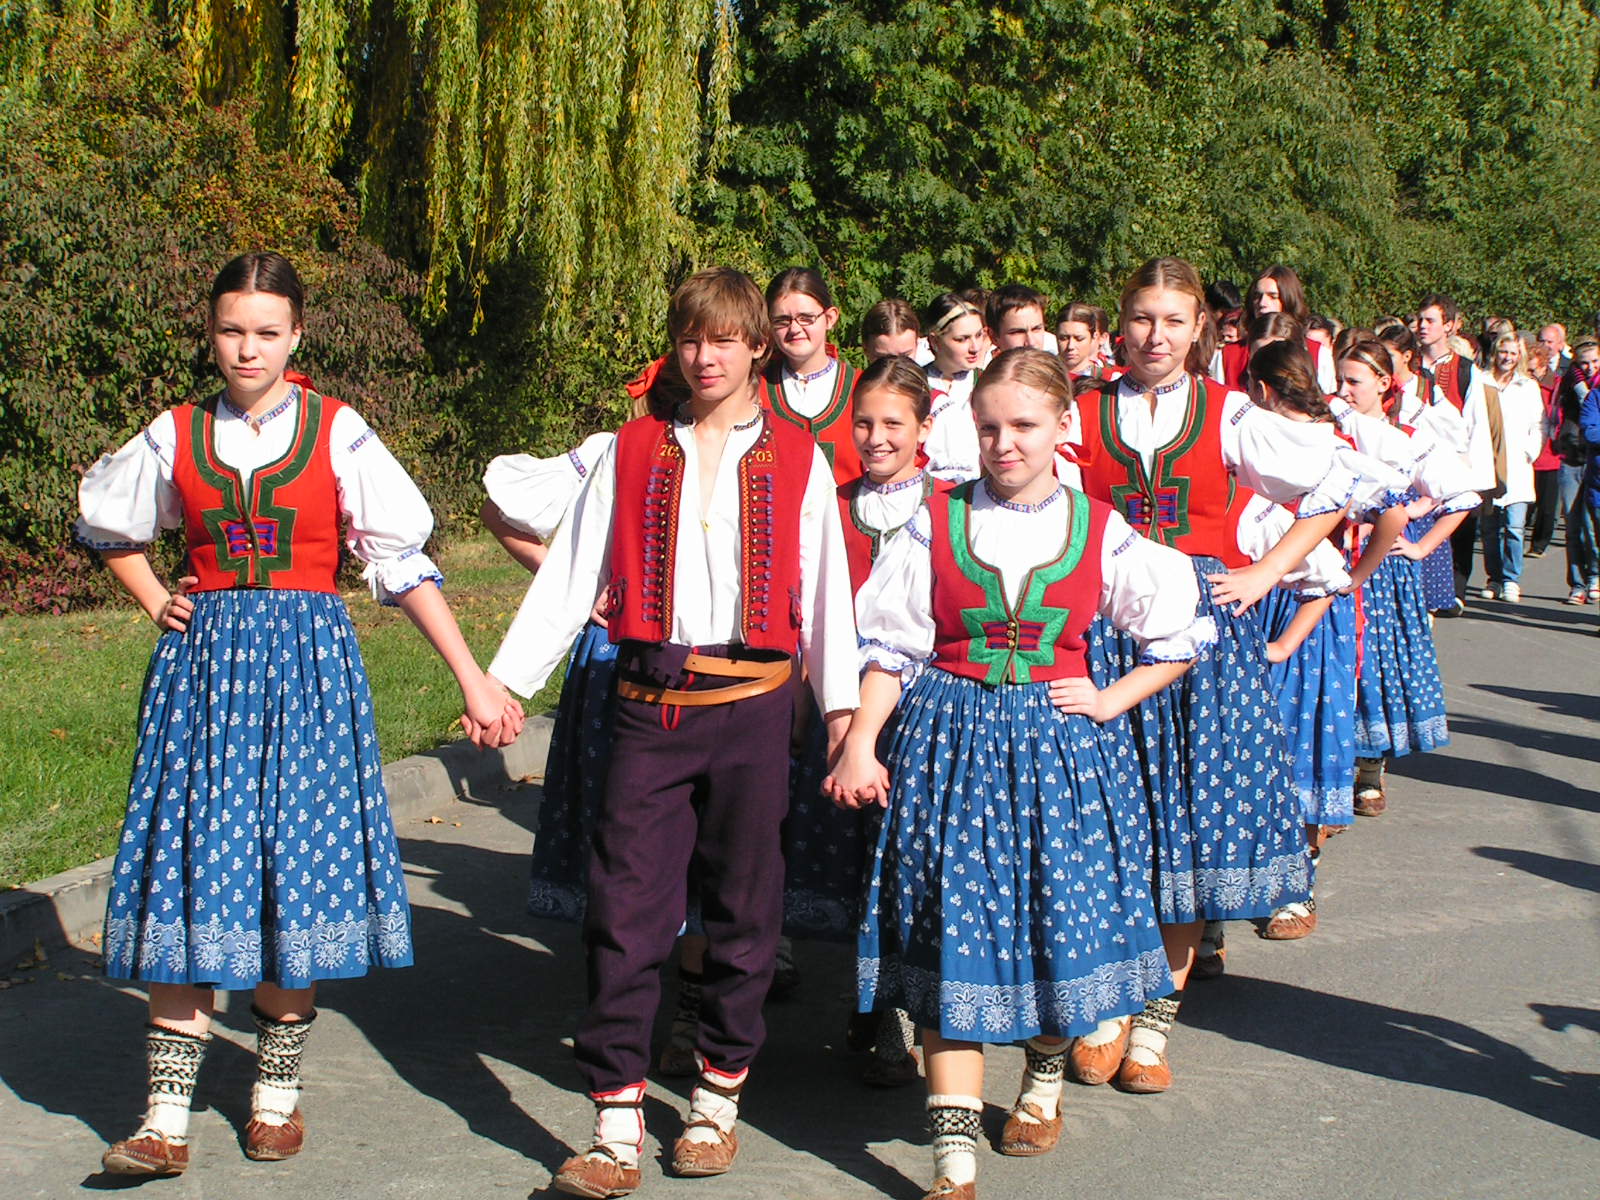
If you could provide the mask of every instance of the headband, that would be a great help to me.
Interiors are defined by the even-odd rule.
[[[929,334],[941,333],[945,328],[961,317],[967,315],[977,315],[981,320],[982,315],[977,308],[969,303],[962,301],[931,326],[929,330]]]

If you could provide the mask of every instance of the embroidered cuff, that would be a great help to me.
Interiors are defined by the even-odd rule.
[[[368,563],[363,572],[363,579],[370,586],[374,599],[384,606],[393,606],[398,598],[430,579],[443,589],[444,577],[430,558],[419,549],[411,549],[394,558]]]
[[[1168,637],[1155,639],[1145,644],[1139,659],[1140,665],[1191,661],[1217,640],[1217,629],[1214,619],[1209,616],[1197,617],[1185,630]]]
[[[1481,497],[1475,492],[1465,492],[1443,501],[1435,511],[1441,515],[1475,511],[1481,505]]]
[[[75,542],[95,551],[100,551],[116,549],[141,550],[146,549],[147,543],[107,536],[94,536],[104,531],[93,530],[80,519],[73,525],[73,538]]]
[[[922,670],[925,662],[887,644],[871,639],[860,639],[861,668],[864,673],[868,666],[876,666],[888,672],[898,674],[903,687],[909,685]]]

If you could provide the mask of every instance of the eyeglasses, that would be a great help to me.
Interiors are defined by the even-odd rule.
[[[825,315],[822,311],[808,313],[801,313],[790,316],[773,317],[771,323],[776,330],[785,330],[796,324],[802,328],[809,328]]]

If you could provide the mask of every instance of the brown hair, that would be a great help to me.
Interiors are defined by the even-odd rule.
[[[683,337],[712,334],[731,334],[739,337],[753,350],[760,349],[752,368],[757,374],[765,365],[771,352],[772,330],[765,298],[748,275],[732,268],[720,267],[697,272],[676,289],[669,302],[666,320],[669,337],[675,345]]]
[[[214,279],[209,298],[209,315],[214,320],[220,297],[230,293],[261,293],[281,296],[290,303],[293,325],[300,326],[303,322],[304,292],[298,274],[287,258],[275,252],[259,251],[237,256],[226,264]]]
[[[1362,363],[1377,374],[1393,377],[1394,373],[1393,357],[1388,346],[1379,339],[1368,337],[1355,340],[1340,353],[1337,361],[1341,363],[1348,360]]]
[[[1392,360],[1397,356],[1403,357],[1410,372],[1414,375],[1420,375],[1424,372],[1420,349],[1415,336],[1408,326],[1395,319],[1391,324],[1386,320],[1376,334],[1376,339],[1389,348]]]
[[[1005,351],[996,356],[978,378],[973,391],[972,400],[975,405],[978,394],[991,387],[1009,382],[1045,393],[1053,401],[1060,412],[1065,412],[1074,395],[1073,384],[1061,359],[1057,356],[1033,347],[1017,347]]]
[[[1245,340],[1252,345],[1257,341],[1269,338],[1275,341],[1292,341],[1303,346],[1305,330],[1302,322],[1285,312],[1271,312],[1256,315],[1250,319]]]
[[[1270,387],[1285,406],[1320,421],[1333,420],[1327,401],[1318,383],[1315,368],[1309,353],[1302,343],[1292,340],[1279,340],[1264,346],[1251,356],[1249,372],[1252,380]]]
[[[783,296],[796,293],[808,296],[818,302],[824,310],[836,307],[833,298],[819,271],[810,267],[792,267],[786,269],[773,278],[766,291],[765,298],[769,307]]]
[[[1458,304],[1448,295],[1436,292],[1424,294],[1416,309],[1419,316],[1422,311],[1430,307],[1435,307],[1439,309],[1443,318],[1447,322],[1456,322],[1460,320],[1461,313]]]
[[[1191,296],[1196,306],[1199,336],[1186,357],[1186,369],[1192,373],[1203,373],[1208,367],[1217,339],[1199,275],[1193,266],[1185,260],[1175,257],[1162,257],[1146,261],[1125,283],[1119,302],[1119,316],[1125,328],[1127,321],[1127,308],[1138,293],[1148,289],[1160,289],[1180,292]]]
[[[964,315],[975,315],[982,321],[984,314],[980,308],[960,294],[952,292],[947,292],[935,298],[928,308],[925,315],[925,331],[930,337],[942,334],[945,328]]]
[[[1260,293],[1258,285],[1262,278],[1271,278],[1277,284],[1281,309],[1304,325],[1309,315],[1309,310],[1301,280],[1293,269],[1283,264],[1274,264],[1259,273],[1251,285],[1246,302],[1247,313],[1252,317],[1257,315],[1257,305]]]
[[[883,298],[870,308],[863,319],[861,332],[863,343],[870,337],[891,335],[907,331],[920,333],[920,323],[915,311],[909,303],[899,298]]]
[[[1056,326],[1071,322],[1084,324],[1089,328],[1092,334],[1097,336],[1107,332],[1108,322],[1105,310],[1084,302],[1073,302],[1061,309],[1056,319]]]
[[[859,376],[852,395],[852,409],[867,392],[881,389],[891,391],[906,398],[910,402],[918,423],[926,420],[931,410],[931,393],[926,371],[905,355],[889,355],[873,361]]]
[[[995,290],[987,298],[985,316],[987,326],[992,333],[998,333],[1002,322],[1011,312],[1031,306],[1037,307],[1043,320],[1048,299],[1043,293],[1031,287],[1019,284],[1009,284]]]

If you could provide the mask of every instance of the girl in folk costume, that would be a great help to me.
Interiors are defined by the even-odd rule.
[[[1338,361],[1341,385],[1338,398],[1329,404],[1341,430],[1363,452],[1399,471],[1409,485],[1404,499],[1426,498],[1435,505],[1439,518],[1420,543],[1402,537],[1362,589],[1363,630],[1356,739],[1359,758],[1354,805],[1357,815],[1376,816],[1385,810],[1384,758],[1434,749],[1449,743],[1444,701],[1431,631],[1416,564],[1454,531],[1479,504],[1467,467],[1454,451],[1440,444],[1428,430],[1400,425],[1383,408],[1392,387],[1392,359],[1384,344],[1374,339],[1360,339],[1348,345]]]
[[[839,483],[860,475],[851,436],[850,396],[859,371],[841,356],[827,337],[841,316],[820,273],[812,268],[793,267],[782,272],[768,285],[766,296],[777,351],[766,373],[766,399],[775,415],[805,430],[818,441]]]
[[[1105,320],[1104,310],[1081,302],[1075,302],[1064,307],[1058,315],[1056,325],[1060,355],[1071,377],[1098,380],[1115,377],[1122,369],[1107,362],[1102,356],[1101,351]]]
[[[1301,329],[1300,339],[1307,347],[1316,366],[1318,380],[1325,393],[1332,393],[1336,386],[1332,352],[1319,342],[1305,342],[1304,330],[1311,315],[1298,274],[1287,265],[1275,264],[1261,273],[1251,286],[1245,301],[1245,321],[1247,328],[1253,326],[1264,314],[1283,313],[1296,321]],[[1213,376],[1230,387],[1239,387],[1247,369],[1250,350],[1247,337],[1219,349],[1220,375]]]
[[[244,1152],[261,1161],[286,1158],[301,1150],[306,1128],[298,1106],[301,1056],[314,1017],[316,983],[412,962],[410,919],[401,865],[387,804],[364,667],[336,583],[342,522],[376,596],[399,604],[449,664],[463,692],[468,732],[479,745],[508,743],[522,727],[522,710],[486,678],[473,659],[437,586],[442,577],[421,549],[433,526],[427,503],[356,411],[284,376],[302,333],[302,288],[292,266],[278,254],[254,253],[232,260],[218,275],[211,291],[207,334],[226,387],[207,402],[173,408],[85,475],[77,537],[102,552],[111,571],[162,631],[140,699],[139,744],[106,917],[104,960],[107,975],[148,984],[150,1105],[139,1131],[105,1151],[105,1170],[131,1175],[173,1175],[189,1165],[188,1112],[218,989],[252,989],[259,1058]],[[177,595],[158,581],[144,549],[164,529],[187,531],[187,574]]]
[[[864,663],[863,704],[845,739],[830,786],[839,803],[887,805],[868,886],[859,950],[860,1006],[900,1004],[923,1028],[936,1165],[931,1197],[974,1197],[984,1042],[1026,1041],[1028,1067],[1001,1139],[1003,1153],[1036,1155],[1052,1148],[1061,1132],[1060,1100],[1067,1038],[1092,1029],[1100,1016],[1135,1013],[1171,987],[1146,879],[1147,831],[1137,760],[1123,711],[1177,678],[1212,633],[1210,621],[1196,619],[1197,588],[1183,556],[1136,536],[1110,506],[1059,485],[1053,474],[1054,450],[1064,435],[1072,386],[1058,358],[1023,347],[997,355],[973,395],[985,477],[929,497],[908,526],[884,548],[856,602]],[[1142,664],[1102,691],[1089,682],[1087,633],[1097,612],[1141,643]],[[883,767],[876,756],[879,734],[898,704],[897,726]],[[1066,696],[1059,708],[1051,704],[1051,679]]]
[[[841,736],[858,697],[855,638],[833,475],[816,442],[760,405],[759,373],[772,338],[766,303],[753,282],[739,272],[718,268],[691,276],[668,303],[667,326],[691,397],[672,414],[629,421],[596,465],[497,654],[492,671],[525,695],[543,686],[604,592],[609,635],[620,645],[607,784],[590,845],[585,939],[591,999],[575,1037],[576,1057],[597,1110],[593,1141],[557,1171],[556,1189],[581,1196],[619,1196],[638,1188],[650,1030],[659,997],[659,974],[687,913],[690,864],[695,863],[708,943],[696,1051],[700,1075],[670,1161],[678,1175],[706,1176],[730,1170],[738,1151],[737,1116],[748,1069],[765,1035],[760,1009],[772,977],[784,899],[779,836],[789,800],[794,661],[800,657],[834,739]]]
[[[978,441],[973,423],[970,396],[979,373],[986,345],[983,311],[954,292],[938,296],[925,313],[925,329],[933,359],[926,369],[933,398],[932,429],[924,444],[928,472],[937,478],[957,483],[979,475]]]
[[[920,324],[916,312],[908,302],[897,298],[887,298],[879,301],[870,308],[862,321],[862,339],[864,353],[869,364],[889,355],[902,355],[913,358],[917,355],[920,341]]]
[[[1380,515],[1360,561],[1348,570],[1341,550],[1354,528],[1349,520],[1318,546],[1255,608],[1264,630],[1270,682],[1279,701],[1314,877],[1324,837],[1353,823],[1358,618],[1354,593],[1379,566],[1408,516],[1404,506],[1396,502]],[[1251,358],[1251,395],[1255,403],[1292,421],[1334,423],[1306,351],[1290,339],[1256,347]],[[1241,549],[1253,559],[1261,557],[1289,530],[1294,513],[1254,496],[1247,506],[1239,524]],[[1315,898],[1278,907],[1260,932],[1271,941],[1305,937],[1317,927]],[[1406,483],[1396,471],[1388,481],[1397,496]]]
[[[950,490],[951,484],[935,480],[918,466],[919,449],[930,428],[931,397],[925,372],[908,358],[894,355],[876,360],[861,374],[853,401],[853,430],[864,473],[860,479],[839,486],[838,495],[853,592],[858,596],[882,547],[909,522],[930,496]],[[891,1087],[916,1082],[919,1066],[912,1049],[913,1027],[905,1009],[881,1006],[871,1012],[856,1014],[851,1020],[850,1041],[857,1048],[873,1047],[862,1076],[869,1085]],[[878,831],[877,809],[863,812],[861,848],[868,867]],[[884,742],[893,731],[885,729]]]
[[[1535,498],[1533,465],[1543,449],[1544,405],[1539,387],[1527,370],[1522,337],[1514,332],[1496,337],[1490,373],[1499,392],[1506,469],[1505,490],[1483,509],[1488,521],[1484,534],[1484,552],[1487,581],[1483,598],[1519,602],[1525,517]]]
[[[1219,624],[1218,641],[1176,685],[1151,698],[1132,713],[1151,792],[1157,905],[1177,993],[1153,1000],[1130,1034],[1127,1022],[1107,1022],[1073,1048],[1073,1070],[1082,1080],[1101,1083],[1114,1076],[1129,1091],[1160,1091],[1171,1085],[1165,1044],[1205,922],[1257,917],[1309,896],[1306,849],[1275,700],[1268,687],[1262,627],[1245,611],[1337,526],[1347,503],[1384,490],[1366,477],[1365,463],[1327,427],[1290,422],[1200,376],[1204,297],[1193,266],[1177,258],[1148,261],[1128,282],[1122,295],[1121,326],[1128,371],[1119,380],[1078,393],[1083,487],[1089,495],[1115,504],[1139,533],[1190,554],[1200,585],[1203,612]],[[1252,566],[1238,548],[1237,524],[1246,488],[1299,509],[1293,529]],[[1137,648],[1108,635],[1105,647],[1113,675],[1137,661]]]

